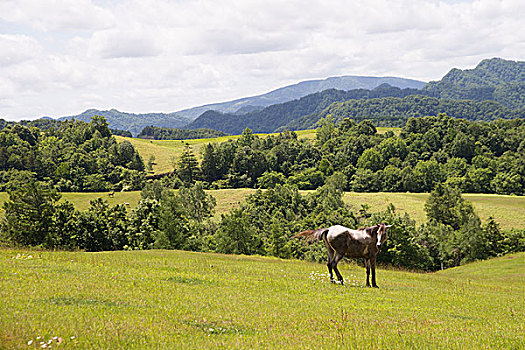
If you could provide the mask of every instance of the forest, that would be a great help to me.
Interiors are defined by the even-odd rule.
[[[67,192],[74,191],[86,192],[118,190],[140,190],[145,182],[144,164],[138,153],[129,142],[117,143],[104,117],[100,116],[94,116],[89,124],[82,121],[67,121],[61,122],[43,119],[32,123],[4,123],[4,127],[0,131],[0,190],[4,190],[7,183],[20,171],[29,171],[35,174],[37,180],[46,183],[57,190]]]
[[[116,143],[103,117],[94,117],[90,123],[68,121],[43,130],[18,124],[5,126],[0,133],[2,185],[9,195],[0,228],[0,241],[9,245],[38,246],[48,249],[80,249],[90,251],[163,248],[251,255],[255,254],[320,261],[325,258],[321,245],[308,245],[290,238],[300,230],[339,224],[355,227],[387,222],[394,225],[378,261],[383,264],[419,270],[434,270],[525,249],[525,230],[502,230],[492,218],[483,224],[470,203],[462,198],[461,192],[500,193],[522,195],[525,187],[525,120],[499,120],[491,122],[473,122],[441,114],[435,117],[411,118],[397,135],[390,131],[380,135],[371,121],[366,120],[359,123],[347,118],[337,125],[329,118],[323,119],[314,141],[302,140],[291,130],[261,138],[246,129],[239,139],[205,145],[200,163],[189,148],[176,160],[174,173],[159,180],[146,182],[143,161],[129,142]],[[372,213],[365,207],[356,211],[343,202],[342,195],[346,191],[396,191],[431,192],[425,206],[427,221],[419,226],[406,214],[400,215],[392,204],[385,211]],[[141,189],[142,200],[130,211],[123,205],[110,206],[103,199],[93,200],[86,211],[76,210],[70,202],[61,200],[60,191],[97,191]],[[211,220],[216,201],[205,188],[255,187],[263,189],[247,197],[246,201],[217,220]],[[316,190],[305,195],[298,193],[299,189]]]
[[[238,140],[215,144],[208,144],[204,149],[200,166],[190,160],[194,157],[189,150],[183,154],[178,165],[179,178],[183,182],[188,182],[187,173],[192,173],[192,178],[206,181],[211,188],[225,188],[252,187],[267,188],[286,183],[302,189],[315,189],[323,185],[328,177],[334,174],[340,176],[344,191],[369,192],[429,192],[439,183],[453,184],[463,192],[510,194],[523,195],[525,187],[525,120],[519,119],[490,122],[473,122],[441,114],[435,117],[410,118],[397,136],[392,132],[378,134],[374,125],[368,120],[357,123],[349,118],[336,125],[331,118],[322,119],[315,142],[299,140],[294,132],[286,131],[274,136],[262,138],[255,136],[247,129]]]

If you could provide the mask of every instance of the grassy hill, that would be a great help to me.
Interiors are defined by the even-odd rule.
[[[120,136],[115,136],[117,142],[128,141],[135,147],[145,162],[153,155],[155,158],[155,163],[153,166],[153,172],[157,174],[173,171],[173,160],[178,158],[184,149],[188,147],[192,150],[199,160],[201,159],[201,149],[205,144],[226,142],[230,139],[237,139],[241,135],[233,135],[214,138],[183,140],[150,140],[124,137]],[[303,130],[297,133],[299,138],[314,139],[316,134],[316,130]],[[262,137],[270,134],[255,134]]]
[[[525,316],[525,275],[525,252],[431,274],[424,274],[382,269],[377,272],[380,289],[365,288],[365,271],[354,263],[339,265],[347,284],[343,286],[330,284],[325,265],[292,260],[173,251],[148,251],[91,253],[77,252],[43,252],[0,248],[0,320],[0,349],[42,348],[41,342],[50,343],[53,347],[102,349],[115,348],[137,349],[156,348],[262,348],[266,349],[377,348],[399,349],[412,348],[488,349],[501,348],[523,348]]]
[[[219,143],[227,141],[230,139],[237,139],[241,135],[233,135],[214,138],[197,139],[187,140],[150,140],[124,137],[120,136],[115,136],[118,142],[129,141],[137,150],[146,163],[151,155],[155,156],[155,163],[153,167],[153,171],[155,174],[168,172],[173,170],[173,159],[178,159],[185,147],[189,147],[200,161],[201,157],[200,150],[205,144],[212,143]],[[313,140],[316,136],[316,130],[301,130],[296,132],[299,138]],[[377,127],[378,133],[385,133],[390,130],[397,134],[400,132],[400,128]],[[255,134],[261,137],[265,137],[273,134]]]

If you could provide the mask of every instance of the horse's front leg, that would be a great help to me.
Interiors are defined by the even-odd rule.
[[[366,286],[369,287],[371,286],[369,281],[370,271],[370,259],[366,259],[365,257],[366,276]]]
[[[374,256],[372,256],[370,260],[372,273],[372,287],[377,288],[379,288],[376,283],[376,276],[375,272],[376,262],[376,257]]]

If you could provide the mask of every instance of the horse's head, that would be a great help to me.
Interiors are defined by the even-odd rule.
[[[393,225],[385,225],[383,222],[376,226],[378,226],[377,233],[377,246],[379,246],[386,241],[388,234],[387,235],[388,228],[392,226]]]

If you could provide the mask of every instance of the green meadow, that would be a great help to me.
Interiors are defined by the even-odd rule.
[[[155,162],[153,165],[153,173],[157,174],[173,171],[174,160],[177,160],[184,149],[188,147],[192,150],[199,160],[201,160],[201,150],[203,146],[209,143],[221,143],[230,140],[234,140],[240,137],[240,135],[233,135],[214,138],[199,139],[187,140],[154,140],[116,136],[117,142],[129,141],[139,153],[146,164],[152,155],[155,157]],[[303,139],[314,140],[316,136],[316,130],[300,130],[296,132],[299,139]],[[400,132],[400,128],[379,127],[377,129],[378,133],[385,133],[390,130],[397,134]],[[265,137],[269,135],[277,135],[275,134],[255,134],[260,137]]]
[[[525,196],[498,195],[492,194],[463,194],[464,198],[472,202],[477,213],[484,222],[491,216],[499,223],[502,229],[519,228],[525,228]],[[384,211],[391,202],[399,213],[407,213],[419,224],[426,222],[426,215],[424,209],[424,204],[429,195],[424,193],[368,193],[346,192],[343,198],[356,212],[365,204],[369,206],[369,212]],[[90,201],[100,197],[107,200],[110,205],[124,204],[131,208],[135,207],[140,199],[140,192],[116,192],[113,197],[109,197],[107,192],[93,193],[62,193],[64,199],[73,203],[78,210],[88,209]],[[215,218],[219,220],[222,215],[239,206],[244,200],[247,195],[254,193],[256,189],[223,189],[206,191],[216,198]],[[0,192],[0,204],[9,198],[5,192]],[[309,191],[299,191],[304,194]],[[0,207],[0,216],[3,211]]]
[[[208,349],[212,348],[263,349],[350,349],[354,348],[411,349],[517,349],[525,347],[525,253],[515,254],[434,273],[418,273],[380,268],[377,273],[380,289],[365,288],[365,270],[353,262],[340,265],[347,284],[343,286],[329,283],[325,265],[294,260],[175,251],[63,252],[38,251],[3,248],[0,252],[0,349],[53,348],[120,349]]]

